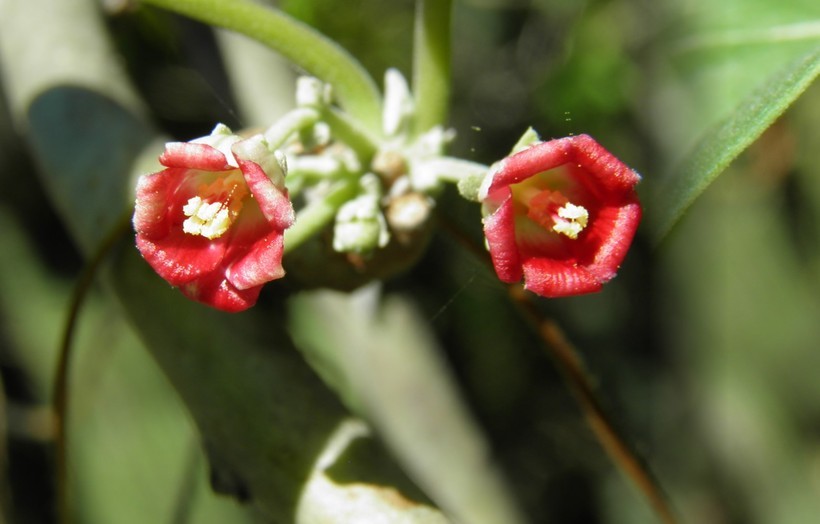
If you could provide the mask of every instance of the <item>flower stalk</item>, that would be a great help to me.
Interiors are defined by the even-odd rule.
[[[320,115],[316,109],[312,108],[299,107],[290,111],[284,115],[268,128],[264,133],[264,138],[272,149],[279,149],[285,144],[287,140],[297,133],[304,129],[311,127],[319,121]]]
[[[643,495],[663,524],[678,524],[678,520],[665,492],[640,455],[619,432],[604,408],[594,386],[594,381],[587,369],[582,356],[555,321],[544,316],[533,302],[534,296],[526,291],[518,284],[511,284],[506,288],[512,304],[516,305],[523,318],[537,334],[541,340],[544,348],[564,378],[591,430],[606,453],[623,474],[633,482]],[[461,246],[492,269],[492,261],[486,257],[486,250],[446,216],[439,215],[440,221]]]
[[[524,316],[540,336],[546,349],[565,379],[587,421],[589,426],[610,458],[642,493],[663,524],[677,524],[678,520],[673,511],[670,503],[660,484],[639,455],[618,431],[604,409],[595,392],[592,381],[580,354],[553,320],[543,318],[532,303],[531,295],[525,294],[519,285],[511,285],[509,289],[509,294],[513,302],[518,305]]]

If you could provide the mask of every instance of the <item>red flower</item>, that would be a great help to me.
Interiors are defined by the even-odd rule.
[[[523,276],[526,289],[543,296],[554,297],[583,294],[597,291],[614,276],[630,245],[640,220],[641,210],[634,188],[641,178],[586,134],[538,143],[503,160],[493,166],[481,189],[484,229],[493,265],[499,278],[506,283],[519,282]]]
[[[134,222],[137,246],[142,255],[158,274],[189,297],[221,310],[233,312],[244,310],[255,304],[263,283],[282,277],[283,233],[294,221],[294,212],[284,185],[284,171],[282,163],[260,135],[242,140],[220,124],[210,136],[187,143],[168,143],[159,160],[167,169],[141,177],[138,184]]]

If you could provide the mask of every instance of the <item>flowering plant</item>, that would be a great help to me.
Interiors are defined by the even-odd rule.
[[[144,0],[101,3],[90,0],[0,0],[0,137],[0,232],[0,362],[9,451],[3,480],[12,503],[0,507],[0,520],[112,522],[131,514],[146,522],[179,521],[218,522],[475,524],[634,520],[646,502],[664,524],[677,522],[669,500],[648,467],[658,468],[682,514],[721,521],[765,519],[786,523],[820,514],[811,482],[779,482],[810,477],[817,410],[802,391],[815,382],[816,298],[811,281],[817,188],[811,156],[813,100],[767,129],[820,73],[820,55],[807,8],[760,0],[752,10],[728,0],[717,10],[705,0],[653,9],[623,0],[585,3],[583,9],[543,1],[508,9],[495,2],[380,2],[213,0]],[[724,177],[657,252],[652,250],[700,193],[723,171],[736,174]],[[213,489],[245,504],[197,490],[206,475]],[[630,421],[621,434],[606,407]],[[635,451],[632,440],[646,441],[645,458]],[[65,279],[83,266],[74,289]],[[717,493],[744,495],[722,504]],[[631,480],[645,499],[628,496]],[[602,450],[625,476],[614,475]],[[61,337],[51,328],[65,317]],[[732,28],[731,16],[749,18]]]

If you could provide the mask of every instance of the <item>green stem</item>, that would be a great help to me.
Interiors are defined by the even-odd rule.
[[[336,43],[305,24],[279,11],[244,0],[142,0],[147,3],[184,15],[210,25],[221,27],[241,33],[270,47],[307,72],[332,85],[343,107],[375,133],[380,130],[381,97],[376,84],[358,61]]]
[[[362,164],[367,165],[378,148],[378,139],[373,136],[361,125],[346,113],[329,107],[319,109],[309,108],[297,108],[285,114],[264,132],[265,138],[272,149],[277,149],[282,147],[290,136],[305,129],[321,120],[328,125],[334,138],[344,143],[354,151]]]
[[[368,130],[360,125],[346,113],[334,109],[330,107],[327,107],[322,110],[321,115],[322,120],[329,126],[333,137],[344,143],[354,151],[362,165],[366,169],[378,148],[378,140],[368,132]]]
[[[418,0],[415,27],[413,89],[417,107],[414,133],[418,135],[437,125],[443,125],[447,121],[451,78],[450,55],[450,37],[452,0]]]
[[[290,136],[318,122],[320,115],[317,110],[310,108],[297,108],[285,114],[273,124],[264,132],[264,136],[268,144],[271,149],[278,149],[282,147]]]
[[[285,254],[294,250],[326,227],[335,216],[338,209],[346,202],[355,197],[358,190],[358,180],[354,178],[339,180],[326,196],[311,203],[299,212],[293,225],[285,231],[284,240]]]

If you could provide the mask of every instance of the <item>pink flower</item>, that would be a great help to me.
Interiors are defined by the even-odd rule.
[[[513,283],[524,279],[526,289],[547,298],[582,294],[599,291],[602,285],[614,277],[632,241],[641,217],[641,208],[634,189],[641,177],[588,136],[580,135],[538,143],[497,163],[488,174],[481,189],[484,230],[495,271],[502,282]]]
[[[284,185],[284,159],[280,160],[260,135],[243,140],[219,124],[209,136],[186,143],[168,143],[159,160],[167,169],[140,178],[137,187],[136,207],[133,219],[137,246],[142,255],[159,275],[190,298],[224,311],[235,312],[244,310],[255,304],[263,284],[282,277],[283,233],[294,221],[294,212]]]

